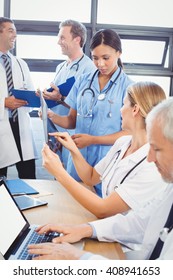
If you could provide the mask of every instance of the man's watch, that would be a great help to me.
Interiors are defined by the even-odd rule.
[[[65,98],[65,96],[60,96],[62,97],[58,100],[56,101],[59,103],[64,102]]]

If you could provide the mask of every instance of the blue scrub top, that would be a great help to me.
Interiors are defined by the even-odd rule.
[[[86,73],[90,73],[96,69],[96,68],[93,62],[85,53],[82,59],[78,59],[68,64],[67,63],[66,61],[61,63],[57,66],[56,71],[55,77],[53,83],[58,86],[59,85],[66,82],[67,79],[73,76],[77,79],[79,77],[83,74]],[[70,109],[60,104],[52,108],[51,109],[51,110],[58,114],[62,116],[64,115],[68,115]],[[61,152],[58,152],[59,155],[63,163],[65,168],[66,168],[67,164],[69,151],[65,148],[63,147]],[[75,133],[75,130],[71,129],[68,129],[68,130],[56,125],[57,129],[60,131],[68,131],[71,135]]]
[[[68,64],[67,63],[66,61],[61,63],[57,66],[56,71],[55,77],[53,83],[58,86],[59,85],[65,83],[67,79],[74,76],[75,78],[76,79],[85,73],[90,73],[96,69],[96,68],[93,62],[88,56],[84,54],[83,58],[81,59],[82,60],[78,59]],[[70,110],[61,104],[51,109],[56,113],[62,115],[67,115],[69,111]],[[79,60],[79,64],[78,62]]]
[[[92,101],[92,95],[90,91],[86,91],[82,97],[84,89],[88,88],[94,73],[82,75],[75,83],[68,96],[66,99],[66,102],[69,106],[77,111],[77,116],[75,133],[84,133],[97,136],[111,134],[117,132],[121,130],[121,115],[120,110],[123,104],[123,101],[128,85],[132,84],[132,80],[122,71],[116,82],[112,85],[111,89],[107,92],[105,100],[99,101],[98,98],[99,94],[104,93],[110,85],[115,79],[118,75],[120,70],[119,67],[116,72],[112,76],[110,80],[105,87],[100,93],[100,90],[98,80],[98,72],[93,80],[91,87],[95,94],[94,103],[92,107],[92,117],[84,117],[89,111]],[[92,145],[81,149],[81,153],[90,165],[95,166],[107,153],[111,147],[110,145]],[[67,170],[76,180],[80,181],[70,157],[67,164]],[[110,118],[109,116],[110,111],[112,116]]]

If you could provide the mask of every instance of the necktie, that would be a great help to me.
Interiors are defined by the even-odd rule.
[[[12,75],[12,71],[9,59],[7,55],[3,54],[2,57],[3,59],[6,72],[7,81],[7,85],[9,94],[9,96],[12,95],[11,90],[14,88]],[[17,117],[18,114],[17,109],[13,109],[15,110],[11,110],[12,117],[14,122],[16,121]]]
[[[150,257],[150,260],[154,260],[158,258],[160,255],[164,242],[159,238],[156,244]],[[173,204],[172,206],[169,213],[166,223],[165,222],[164,228],[168,228],[168,230],[171,226],[172,228],[173,222]]]

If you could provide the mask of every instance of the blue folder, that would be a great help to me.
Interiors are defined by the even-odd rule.
[[[41,98],[36,95],[35,91],[23,90],[17,89],[13,89],[12,92],[13,95],[18,99],[26,100],[28,103],[28,104],[24,106],[28,107],[31,107],[38,108],[41,106],[40,99]],[[66,82],[60,85],[58,85],[58,89],[59,88],[61,93],[63,96],[67,96],[73,85],[75,81],[75,79],[76,78],[72,77],[68,79],[67,78]],[[51,100],[46,100],[45,98],[45,100],[49,109],[50,108],[57,106],[59,104],[55,101]],[[53,91],[53,88],[49,88],[48,90],[49,92]]]
[[[29,103],[28,104],[24,106],[29,107],[39,108],[41,105],[40,101],[40,97],[37,96],[35,92],[36,91],[22,90],[14,89],[13,88],[12,93],[15,97],[15,98],[25,100]],[[58,104],[54,101],[50,100],[45,100],[47,104],[48,107],[51,108],[57,105]]]
[[[15,98],[24,100],[28,102],[27,106],[26,104],[25,106],[30,107],[40,107],[40,98],[37,96],[36,95],[35,91],[24,90],[12,89],[12,93],[15,97]]]
[[[12,195],[19,194],[29,194],[27,195],[36,194],[40,193],[28,184],[22,180],[20,179],[8,179],[7,181],[6,179],[6,184],[9,190]]]
[[[58,85],[56,86],[59,88],[61,95],[66,96],[67,96],[71,89],[75,81],[75,77],[73,76],[69,78],[68,78],[65,83]],[[46,91],[52,92],[53,90],[53,88],[50,88]]]

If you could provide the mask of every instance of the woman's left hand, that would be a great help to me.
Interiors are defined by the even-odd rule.
[[[52,151],[51,150],[46,143],[42,150],[42,165],[49,171],[47,172],[51,173],[55,178],[58,171],[58,173],[62,170],[64,170],[63,166],[58,155]]]

